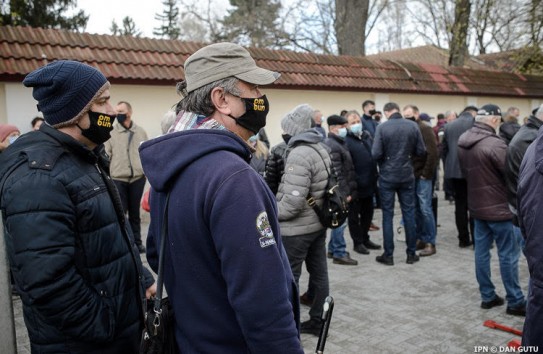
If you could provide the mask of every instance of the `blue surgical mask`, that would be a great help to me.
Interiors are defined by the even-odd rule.
[[[253,143],[257,141],[259,137],[257,133],[256,135],[251,136],[249,139],[249,141]]]
[[[351,132],[354,134],[360,134],[362,130],[362,124],[360,123],[356,123],[358,124],[353,124],[350,128]]]
[[[13,144],[17,139],[20,136],[11,136],[8,138],[9,144],[9,145]]]
[[[345,138],[347,134],[347,128],[339,128],[338,132],[338,136],[342,137],[340,138]]]

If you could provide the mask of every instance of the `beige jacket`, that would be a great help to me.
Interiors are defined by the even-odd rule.
[[[111,177],[115,180],[132,183],[134,181],[143,178],[144,174],[139,155],[138,148],[142,142],[148,140],[147,134],[142,128],[138,126],[133,121],[129,130],[120,124],[116,123],[111,133],[111,138],[105,144],[105,150],[110,158],[110,171]]]

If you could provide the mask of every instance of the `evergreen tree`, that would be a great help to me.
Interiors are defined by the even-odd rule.
[[[69,10],[77,7],[77,0],[3,0],[0,15],[0,25],[22,26],[26,26],[44,28],[56,28],[80,31],[84,31],[89,18],[82,9],[73,16],[66,16],[64,13]]]
[[[234,7],[229,13],[221,22],[224,28],[223,35],[214,40],[226,40],[238,43],[242,45],[271,48],[279,46],[286,40],[287,36],[277,23],[279,19],[279,12],[281,8],[281,4],[279,0],[230,0],[230,5]]]
[[[154,29],[153,34],[162,38],[166,37],[170,39],[178,39],[181,33],[179,22],[179,10],[177,6],[177,0],[166,0],[162,3],[165,8],[162,14],[156,14],[155,19],[161,22],[160,27]]]
[[[130,36],[139,37],[141,36],[141,32],[136,26],[132,18],[128,16],[127,16],[122,20],[123,24],[122,28],[118,26],[115,20],[112,21],[112,26],[111,24],[110,30],[113,35],[126,36]]]

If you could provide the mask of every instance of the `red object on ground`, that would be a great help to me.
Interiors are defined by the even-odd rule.
[[[486,320],[483,325],[490,328],[497,329],[507,332],[512,333],[519,336],[522,336],[522,331],[521,331],[517,329],[500,324],[492,320]]]
[[[521,341],[517,339],[513,339],[508,343],[508,347],[513,348],[516,350],[521,346]]]

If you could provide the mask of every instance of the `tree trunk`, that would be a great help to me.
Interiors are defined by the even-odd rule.
[[[470,14],[471,6],[470,0],[456,0],[455,11],[455,19],[452,28],[452,33],[451,42],[449,45],[450,52],[449,65],[454,66],[463,66],[466,58],[468,55],[468,49],[467,38]]]
[[[365,31],[366,25],[368,18],[369,0],[335,0],[336,10],[336,16],[334,24],[338,46],[339,55],[365,56],[365,42],[366,38]]]

